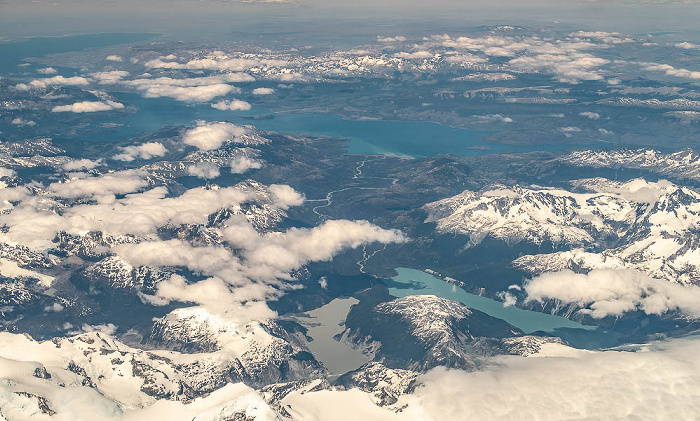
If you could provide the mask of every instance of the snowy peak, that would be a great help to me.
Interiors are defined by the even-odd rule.
[[[411,334],[427,343],[437,342],[435,335],[440,335],[453,329],[457,322],[470,316],[472,312],[469,308],[457,302],[432,295],[422,295],[420,296],[410,296],[399,298],[395,300],[377,305],[375,309],[378,313],[399,315],[409,326]]]
[[[663,180],[655,183],[637,179],[624,183],[598,178],[573,181],[573,191],[550,188],[506,188],[499,186],[479,192],[466,191],[456,196],[425,205],[429,215],[425,222],[436,222],[438,231],[470,235],[470,245],[476,245],[488,236],[511,243],[523,241],[539,244],[546,241],[575,247],[586,246],[598,246],[613,239],[631,235],[642,229],[658,232],[680,233],[700,224],[700,194]]]
[[[606,151],[602,150],[592,150],[576,151],[560,158],[559,161],[572,165],[582,167],[605,168],[616,168],[620,167],[652,171],[674,179],[700,181],[700,156],[693,150],[689,148],[674,153],[666,154],[650,149],[623,149]]]
[[[470,239],[469,246],[476,246],[488,236],[511,243],[524,241],[540,244],[547,241],[557,244],[589,245],[595,242],[593,235],[597,229],[606,230],[602,224],[595,224],[596,219],[585,202],[593,196],[582,198],[568,192],[551,189],[535,189],[520,187],[507,188],[500,185],[480,192],[466,191],[456,196],[428,204],[423,207],[429,213],[425,223],[435,222],[439,232],[445,233],[450,232],[468,235]],[[623,209],[628,212],[633,209]]]
[[[380,286],[363,292],[359,303],[352,308],[346,319],[346,330],[342,337],[360,346],[373,343],[374,362],[379,362],[390,369],[405,369],[413,371],[424,371],[437,366],[452,367],[473,370],[479,357],[479,353],[474,351],[471,346],[479,337],[502,338],[520,335],[520,331],[502,320],[491,317],[479,311],[473,310],[458,302],[431,295],[409,296],[393,299]]]
[[[190,307],[176,310],[155,322],[150,335],[144,342],[148,346],[168,349],[192,355],[193,370],[200,372],[203,367],[198,362],[198,355],[207,355],[214,361],[218,361],[225,365],[226,377],[257,387],[277,382],[319,377],[326,374],[325,368],[312,357],[306,345],[306,338],[300,328],[295,331],[295,326],[283,327],[275,321],[237,323],[210,313],[201,307]]]

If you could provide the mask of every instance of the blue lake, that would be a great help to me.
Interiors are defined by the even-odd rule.
[[[466,156],[505,152],[524,152],[565,149],[572,145],[505,145],[486,142],[482,137],[494,131],[461,129],[425,121],[359,120],[347,119],[337,114],[273,112],[274,110],[255,108],[249,111],[223,111],[212,108],[209,104],[188,104],[165,98],[144,98],[135,93],[112,92],[116,99],[130,106],[138,108],[138,112],[126,113],[112,113],[108,116],[95,116],[93,130],[99,123],[116,122],[123,125],[99,135],[102,140],[120,141],[150,134],[165,126],[192,125],[196,120],[215,121],[228,121],[238,124],[248,124],[265,131],[274,131],[286,134],[306,134],[348,139],[347,152],[351,154],[391,154],[415,157],[427,157],[442,154],[451,154]],[[254,118],[263,114],[267,118]]]
[[[389,289],[390,294],[399,297],[411,295],[434,295],[460,302],[471,308],[478,310],[505,321],[527,333],[539,331],[551,332],[558,328],[596,329],[592,326],[585,326],[560,316],[525,310],[512,306],[505,306],[501,302],[484,297],[468,293],[463,289],[420,270],[405,268],[397,268],[398,275],[391,278],[393,282]]]
[[[76,138],[80,140],[98,139],[105,142],[120,142],[150,134],[165,126],[191,125],[197,120],[217,121],[222,120],[253,125],[262,130],[293,134],[308,134],[348,139],[347,152],[351,154],[392,154],[419,157],[433,156],[438,154],[477,155],[492,153],[566,149],[572,146],[567,144],[553,145],[508,145],[488,143],[482,138],[493,131],[456,128],[425,121],[352,120],[336,114],[278,112],[274,110],[255,108],[249,111],[223,111],[211,108],[209,103],[189,104],[166,98],[144,98],[137,93],[109,92],[135,112],[95,113],[84,135],[78,130]],[[25,41],[0,44],[0,73],[5,74],[22,71],[17,65],[29,57],[40,57],[51,54],[137,42],[152,38],[154,34],[114,33],[76,36],[31,38]],[[66,72],[65,76],[75,75],[74,69],[60,69],[59,74]],[[243,85],[249,89],[266,85],[255,82]],[[117,123],[121,126],[104,129],[103,123]],[[258,119],[252,118],[262,113],[270,118]]]
[[[527,333],[544,332],[560,337],[574,347],[594,349],[614,346],[618,344],[618,334],[595,326],[583,325],[563,317],[539,312],[526,310],[511,306],[505,307],[502,302],[468,293],[465,290],[422,271],[408,268],[395,268],[398,274],[387,281],[390,294],[397,297],[402,297],[412,295],[434,295],[460,302],[469,307],[503,320]]]
[[[6,73],[15,71],[24,58],[41,57],[51,54],[78,51],[88,48],[104,47],[146,40],[153,37],[153,34],[126,33],[100,33],[96,34],[56,37],[44,37],[32,38],[18,42],[0,43],[0,73]]]

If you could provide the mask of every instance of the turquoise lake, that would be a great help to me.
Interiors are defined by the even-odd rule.
[[[391,296],[402,297],[410,295],[434,295],[460,302],[471,308],[478,310],[505,321],[527,333],[542,332],[562,338],[572,346],[579,348],[594,349],[606,348],[619,345],[619,335],[615,332],[595,326],[583,325],[563,317],[540,312],[521,309],[513,306],[504,307],[502,302],[468,293],[465,290],[422,271],[408,268],[396,268],[398,275],[386,280]]]
[[[482,137],[494,131],[461,129],[424,121],[364,120],[347,119],[337,114],[275,112],[274,110],[254,108],[248,111],[223,111],[212,108],[209,104],[187,104],[166,98],[144,98],[137,94],[120,92],[111,92],[118,101],[137,108],[139,112],[100,117],[96,116],[92,129],[99,130],[99,123],[115,121],[123,125],[113,130],[105,130],[97,136],[104,141],[118,141],[147,135],[167,126],[192,125],[198,120],[213,121],[228,121],[238,124],[252,125],[263,131],[273,131],[286,134],[306,134],[339,138],[349,140],[346,151],[351,154],[391,154],[415,157],[428,157],[440,154],[451,154],[467,156],[506,152],[524,152],[565,149],[572,145],[511,145],[488,143]],[[258,84],[245,86],[250,90]],[[268,118],[253,118],[262,114]]]
[[[348,139],[347,152],[351,154],[391,154],[415,157],[427,157],[442,154],[452,154],[464,156],[494,153],[519,152],[566,149],[573,146],[568,144],[546,145],[510,145],[489,143],[482,139],[495,131],[457,128],[426,121],[354,120],[333,113],[293,113],[253,107],[250,111],[223,111],[211,108],[210,103],[190,104],[166,98],[144,98],[139,94],[120,91],[110,92],[117,100],[125,104],[131,111],[93,115],[89,123],[75,133],[73,139],[109,142],[121,142],[151,134],[166,126],[193,125],[196,120],[223,121],[253,125],[262,130],[293,134],[308,134]],[[21,71],[17,66],[26,58],[58,53],[144,41],[155,36],[154,34],[106,33],[89,35],[34,38],[25,41],[0,44],[0,73],[11,73]],[[269,83],[255,82],[237,85],[249,90],[261,86],[270,87]],[[66,76],[76,75],[76,69],[59,68],[59,74]],[[101,125],[116,123],[120,125],[107,130]],[[256,119],[252,118],[260,113],[270,118]]]
[[[501,302],[484,297],[468,293],[465,290],[422,271],[408,268],[397,268],[398,275],[391,278],[393,282],[389,289],[390,294],[397,297],[412,295],[434,295],[460,302],[471,308],[481,311],[492,316],[503,320],[527,333],[532,333],[537,331],[552,332],[556,329],[562,328],[585,329],[590,330],[596,328],[592,326],[585,326],[563,317],[532,311],[524,310],[514,306],[505,306]]]

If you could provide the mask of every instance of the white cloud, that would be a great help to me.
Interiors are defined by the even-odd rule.
[[[204,179],[213,179],[219,177],[220,173],[220,168],[216,164],[209,162],[200,162],[191,165],[187,167],[187,172],[189,175]]]
[[[146,78],[135,79],[124,83],[140,89],[145,89],[156,85],[167,86],[197,87],[201,86],[243,82],[252,82],[256,79],[246,73],[227,73],[225,74],[201,77],[181,78],[160,77],[151,79]],[[235,86],[236,92],[241,92]]]
[[[678,119],[685,123],[689,123],[697,121],[700,121],[700,112],[696,111],[673,111],[664,113],[665,116],[673,117]]]
[[[647,314],[659,315],[671,311],[678,311],[696,317],[700,316],[700,287],[692,285],[685,286],[653,278],[634,269],[595,269],[586,274],[578,274],[568,270],[543,274],[530,280],[525,286],[529,301],[546,301],[552,299],[566,304],[574,303],[582,308],[579,312],[589,314],[593,317],[619,316],[629,311],[642,311]]]
[[[141,170],[124,170],[124,171],[109,173],[94,177],[85,176],[84,174],[77,174],[65,181],[53,183],[48,186],[48,191],[57,197],[66,198],[72,198],[102,196],[112,196],[115,194],[123,194],[136,191],[148,185],[146,172]]]
[[[608,44],[615,44],[630,43],[634,42],[634,39],[624,36],[617,32],[593,31],[579,31],[574,33],[570,34],[570,37],[577,39],[587,39],[593,41],[600,42]]]
[[[144,93],[145,97],[150,98],[169,97],[179,101],[188,102],[205,102],[210,101],[217,97],[226,95],[236,90],[233,86],[225,84],[210,85],[189,87],[183,87],[167,85],[158,85],[147,88]]]
[[[230,57],[224,54],[219,54],[212,53],[208,57],[192,59],[184,63],[175,62],[176,57],[165,57],[158,59],[151,60],[145,63],[146,67],[172,69],[199,70],[211,70],[235,72],[240,72],[249,70],[249,69],[261,66],[265,67],[274,66],[284,66],[287,61],[276,59],[253,58],[237,57]]]
[[[106,324],[94,325],[83,324],[81,328],[82,332],[98,332],[105,335],[114,335],[117,330],[117,326],[111,323]]]
[[[126,71],[116,70],[111,70],[113,71],[108,71],[91,73],[89,76],[100,84],[114,84],[120,81],[124,78],[130,75],[130,73]]]
[[[2,167],[0,167],[0,177],[12,177],[16,175],[16,173],[14,170]]]
[[[430,37],[423,46],[435,47],[440,46],[447,48],[447,53],[465,51],[480,52],[488,57],[509,57],[508,65],[518,71],[533,73],[545,73],[554,75],[556,80],[567,83],[577,83],[583,80],[599,80],[603,78],[601,68],[610,62],[586,51],[593,49],[605,47],[606,43],[621,39],[615,33],[578,33],[564,39],[554,40],[532,36],[523,37],[494,35],[473,38],[467,37],[461,37],[453,38],[447,35]]]
[[[419,60],[426,59],[434,57],[434,54],[429,51],[423,50],[411,52],[399,52],[393,55],[396,57],[404,59],[413,60]]]
[[[0,259],[0,275],[10,278],[20,277],[33,278],[39,280],[40,284],[46,288],[50,287],[54,279],[54,277],[36,272],[31,270],[20,267],[17,262],[1,258]]]
[[[106,58],[106,60],[116,62],[123,62],[123,58],[121,56],[115,55],[108,55]]]
[[[462,419],[485,420],[507,419],[536,420],[668,419],[693,419],[697,414],[697,395],[700,390],[700,362],[697,357],[700,341],[694,338],[653,344],[636,352],[616,351],[577,351],[557,345],[545,345],[551,355],[526,358],[513,356],[499,357],[483,371],[468,372],[438,368],[418,378],[420,385],[412,395],[403,396],[395,406],[409,405],[402,413],[406,413],[407,419],[444,420]],[[357,406],[361,400],[355,400]]]
[[[36,79],[31,81],[27,84],[19,84],[14,87],[19,90],[39,89],[43,89],[49,86],[59,85],[64,86],[84,86],[90,84],[87,78],[78,76],[67,78],[59,75],[50,78]]]
[[[545,344],[541,353],[529,357],[501,356],[488,361],[481,370],[470,372],[438,368],[418,377],[416,391],[400,397],[397,403],[381,409],[374,403],[375,397],[358,389],[342,390],[295,391],[283,398],[282,404],[289,409],[294,419],[348,421],[360,419],[384,421],[511,420],[608,420],[637,419],[660,420],[693,419],[697,414],[697,395],[700,388],[700,363],[697,357],[700,346],[700,340],[695,337],[650,344],[634,352],[613,350],[603,351],[581,351],[556,344]]]
[[[541,72],[550,73],[555,75],[555,79],[561,82],[575,84],[582,80],[601,80],[603,77],[597,69],[610,62],[605,59],[599,58],[587,53],[572,53],[570,54],[542,54],[515,58],[509,61],[510,65],[517,70],[529,72]]]
[[[272,88],[271,88],[259,87],[261,88],[257,88],[253,89],[252,94],[255,95],[269,95],[274,93],[276,91]]]
[[[0,241],[21,244],[34,249],[43,250],[54,246],[52,242],[58,232],[63,231],[72,234],[83,234],[90,231],[101,231],[108,235],[121,235],[154,236],[158,228],[168,224],[204,224],[211,214],[223,208],[236,208],[244,202],[257,200],[259,194],[254,191],[244,191],[235,187],[212,189],[197,188],[188,190],[176,197],[167,197],[169,191],[164,187],[158,187],[138,193],[127,194],[124,198],[116,198],[108,194],[140,189],[146,182],[147,173],[130,169],[134,177],[129,177],[129,172],[112,173],[112,179],[105,181],[83,175],[83,182],[78,174],[68,183],[55,183],[49,187],[54,196],[91,197],[98,199],[97,203],[79,204],[66,208],[59,214],[50,209],[60,206],[43,197],[31,195],[28,189],[23,187],[16,189],[0,189],[0,199],[21,202],[6,213],[0,214],[0,224],[7,224],[9,230],[0,234]],[[265,191],[277,201],[275,207],[284,208],[298,203],[302,197],[289,188],[276,188],[272,186]],[[291,203],[293,196],[286,189],[296,194],[297,201]],[[139,181],[142,173],[144,181]]]
[[[685,49],[696,49],[700,48],[700,45],[695,44],[688,42],[679,42],[674,45],[678,48]]]
[[[487,115],[473,115],[477,123],[511,123],[515,121],[512,118],[504,116],[500,114],[491,114]]]
[[[237,174],[241,174],[251,169],[258,169],[262,167],[263,163],[262,161],[254,159],[244,156],[239,156],[232,159],[230,165],[230,169],[231,173]]]
[[[403,237],[398,231],[382,229],[365,221],[328,221],[321,225],[310,229],[293,228],[283,232],[274,232],[262,235],[255,231],[245,217],[240,215],[229,219],[227,227],[222,230],[223,238],[234,248],[240,251],[240,257],[223,247],[217,246],[196,247],[180,240],[152,241],[114,246],[113,250],[123,259],[133,265],[166,266],[180,266],[209,277],[201,281],[189,283],[185,278],[176,275],[158,285],[155,296],[141,295],[144,300],[153,304],[162,305],[174,301],[192,302],[205,306],[210,311],[239,321],[270,317],[274,314],[267,308],[265,301],[276,297],[294,285],[290,272],[310,262],[329,260],[343,250],[374,242],[387,243],[403,241]],[[300,197],[287,186],[278,186],[277,200],[288,200],[290,194]]]
[[[164,145],[158,142],[148,142],[143,144],[123,147],[119,147],[121,153],[113,156],[112,159],[117,160],[131,162],[138,158],[143,159],[150,159],[154,157],[163,157],[167,151]]]
[[[579,115],[593,120],[597,120],[600,118],[600,114],[594,112],[590,112],[586,111],[587,112],[583,112],[579,113]]]
[[[565,127],[561,127],[560,130],[561,131],[565,133],[572,133],[579,132],[583,131],[578,127],[572,126],[569,126]]]
[[[36,122],[32,120],[25,120],[21,118],[14,118],[11,122],[11,124],[19,126],[32,126],[36,125]]]
[[[176,79],[167,77],[155,78],[156,79],[142,78],[124,82],[123,83],[142,91],[144,96],[149,98],[168,97],[181,101],[188,102],[205,102],[213,100],[214,98],[232,93],[240,92],[240,88],[227,84],[234,82],[249,82],[255,80],[251,75],[240,73],[228,73],[220,75],[201,77]]]
[[[666,64],[656,63],[640,63],[640,64],[644,70],[651,71],[663,72],[665,75],[670,76],[695,80],[700,78],[700,71],[695,71],[687,69],[679,68]]]
[[[74,171],[88,169],[93,169],[102,164],[101,160],[95,161],[88,159],[75,159],[63,164],[63,169],[67,171]]]
[[[248,132],[247,128],[226,122],[198,122],[197,126],[186,131],[182,136],[183,143],[196,147],[201,150],[211,150],[219,148],[225,143],[229,141],[238,142],[240,137]]]
[[[38,73],[46,75],[53,74],[57,73],[57,70],[55,68],[51,67],[44,67],[46,68],[41,68],[37,69],[37,71]]]
[[[406,37],[402,36],[389,37],[385,37],[377,36],[377,41],[381,43],[389,43],[404,42],[408,39]]]
[[[108,111],[115,110],[124,108],[124,105],[114,101],[109,100],[105,101],[84,101],[62,106],[54,106],[51,111],[55,113],[60,112],[86,113]]]
[[[229,110],[233,111],[240,110],[250,110],[251,106],[248,102],[240,100],[235,99],[233,100],[223,100],[213,104],[212,103],[210,107],[224,111]]]

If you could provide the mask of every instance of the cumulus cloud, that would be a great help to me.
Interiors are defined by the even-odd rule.
[[[602,178],[594,178],[592,179],[583,179],[572,182],[573,185],[591,191],[602,193],[607,193],[617,195],[625,200],[643,203],[653,204],[658,202],[662,195],[669,194],[677,190],[678,187],[669,181],[663,179],[656,182],[647,181],[642,178],[634,179],[624,183],[614,181]]]
[[[119,148],[121,152],[113,156],[111,159],[129,162],[133,161],[138,158],[143,159],[150,159],[154,157],[163,157],[167,151],[166,147],[162,143],[156,142],[148,142],[140,145],[133,145]]]
[[[201,150],[211,150],[219,148],[225,143],[231,141],[235,142],[240,140],[240,137],[248,132],[247,128],[226,122],[199,122],[197,126],[184,132],[182,139],[183,143],[196,147]]]
[[[408,39],[406,37],[402,36],[389,37],[385,37],[377,36],[377,41],[381,43],[389,43],[404,42]]]
[[[569,126],[565,127],[561,127],[559,130],[564,133],[565,137],[571,137],[573,133],[578,133],[582,131],[582,129],[578,127],[574,126]]]
[[[229,110],[233,111],[240,110],[250,110],[251,106],[248,102],[240,100],[235,99],[233,100],[223,100],[213,104],[212,103],[210,107],[224,111]]]
[[[508,64],[512,69],[523,72],[552,74],[557,81],[568,83],[578,83],[583,80],[600,80],[604,77],[600,69],[610,61],[594,55],[587,51],[598,48],[620,38],[613,33],[600,34],[590,33],[577,33],[560,40],[553,40],[532,36],[521,37],[513,36],[501,36],[493,35],[481,37],[461,37],[453,38],[448,35],[436,36],[427,39],[423,46],[441,46],[448,49],[447,53],[466,51],[482,53],[488,57],[500,57],[509,59]]]
[[[488,115],[475,115],[474,117],[477,123],[511,123],[515,121],[512,118],[504,116],[500,114],[490,114]]]
[[[603,77],[597,69],[610,62],[608,60],[599,58],[587,53],[572,53],[570,54],[542,54],[531,56],[515,58],[509,61],[510,65],[517,70],[529,72],[541,72],[550,73],[555,75],[555,79],[561,82],[575,84],[582,80],[601,80]]]
[[[255,95],[269,95],[274,93],[276,91],[272,88],[271,88],[259,87],[261,88],[257,88],[253,89],[252,94]]]
[[[237,319],[268,317],[273,315],[265,304],[266,300],[279,296],[284,291],[295,286],[290,272],[310,262],[329,260],[343,250],[374,242],[387,243],[403,241],[404,237],[397,230],[386,230],[364,221],[328,221],[314,228],[293,228],[286,231],[261,234],[256,231],[243,215],[231,217],[221,233],[226,243],[240,252],[236,255],[226,248],[219,246],[194,246],[180,240],[152,241],[114,246],[113,250],[123,259],[133,265],[164,266],[181,266],[208,277],[201,281],[189,282],[186,278],[176,275],[165,282],[160,283],[154,296],[142,295],[144,300],[153,304],[163,305],[173,301],[192,302],[205,306],[211,311]],[[290,194],[299,196],[286,186],[279,186],[276,195],[279,200],[287,200]]]
[[[630,43],[634,42],[634,39],[625,36],[617,32],[595,31],[578,31],[568,35],[572,38],[576,40],[586,40],[605,43],[606,44],[615,44]]]
[[[438,368],[418,378],[420,385],[412,395],[403,396],[396,406],[409,405],[403,412],[408,418],[432,420],[473,419],[477,420],[498,419],[548,420],[555,419],[676,419],[693,418],[697,413],[697,393],[700,388],[700,362],[697,357],[700,341],[695,338],[653,344],[636,352],[618,351],[577,351],[550,344],[551,353],[547,356],[525,358],[511,356],[498,358],[483,371],[468,372]]]
[[[156,78],[152,79],[148,78],[141,78],[130,81],[122,82],[125,84],[134,87],[143,92],[144,96],[149,98],[168,97],[185,102],[207,102],[213,100],[214,98],[232,93],[240,92],[240,88],[227,84],[234,82],[249,82],[255,80],[251,75],[240,73],[226,73],[226,74],[202,77],[177,79],[166,77]]]
[[[209,162],[199,162],[191,165],[187,167],[187,171],[188,175],[189,175],[204,179],[213,179],[219,177],[220,173],[220,168],[216,164]]]
[[[206,57],[193,59],[183,63],[172,61],[178,58],[174,56],[168,56],[157,59],[151,60],[145,63],[146,67],[169,69],[196,70],[210,70],[234,72],[243,72],[255,67],[284,66],[286,61],[278,59],[273,59],[242,57],[232,57],[220,52],[213,52]]]
[[[2,167],[0,167],[0,177],[12,177],[16,175],[16,173],[14,170]]]
[[[251,169],[258,169],[262,167],[263,163],[262,161],[254,159],[244,156],[239,156],[232,159],[230,163],[230,169],[231,173],[237,174],[241,174]]]
[[[116,62],[123,62],[123,58],[121,56],[115,55],[108,55],[106,58],[106,60]]]
[[[11,122],[11,124],[19,126],[32,126],[36,125],[36,122],[32,120],[27,120],[20,118],[14,118]]]
[[[75,159],[67,162],[62,166],[64,170],[69,171],[75,171],[89,169],[93,169],[102,164],[101,160],[95,161],[88,159],[84,158],[82,159]]]
[[[77,76],[68,78],[59,75],[50,78],[36,79],[31,81],[27,84],[19,84],[14,87],[19,90],[39,89],[43,89],[49,86],[84,86],[89,84],[89,80],[84,77]]]
[[[126,170],[124,171],[109,173],[94,177],[86,176],[83,174],[79,174],[63,182],[52,183],[48,187],[48,191],[55,196],[63,198],[72,198],[102,196],[112,196],[115,194],[123,194],[136,191],[148,185],[146,172],[141,170]]]
[[[224,84],[217,84],[215,85],[210,85],[189,87],[185,87],[165,85],[159,85],[147,88],[143,95],[148,98],[169,97],[179,101],[188,102],[205,102],[210,101],[217,97],[227,95],[236,89],[233,86]]]
[[[699,49],[700,47],[700,45],[695,44],[688,42],[679,42],[674,45],[678,48],[685,49]]]
[[[404,59],[413,60],[421,60],[431,58],[435,55],[429,51],[423,50],[418,51],[410,52],[399,52],[393,55],[396,57]]]
[[[176,197],[169,197],[167,188],[159,187],[118,198],[109,195],[107,191],[117,194],[139,189],[146,185],[147,173],[137,170],[129,170],[111,174],[111,179],[102,180],[91,177],[76,175],[69,182],[52,184],[49,189],[54,197],[93,197],[98,203],[78,204],[65,209],[59,214],[47,208],[47,199],[34,196],[24,187],[13,189],[0,189],[0,200],[21,202],[9,212],[0,215],[0,223],[9,226],[7,232],[0,233],[1,241],[21,244],[39,250],[53,247],[52,241],[58,232],[63,231],[72,234],[81,234],[91,231],[101,231],[108,235],[123,235],[154,236],[158,228],[170,224],[199,224],[207,222],[209,215],[223,208],[236,208],[248,201],[254,201],[259,197],[256,191],[244,191],[235,187],[212,189],[199,188],[191,189]],[[275,200],[274,207],[283,208],[294,205],[302,198],[291,188],[274,188],[270,186],[265,192]]]
[[[57,73],[57,70],[55,68],[51,67],[44,67],[46,68],[41,68],[37,69],[37,71],[38,73],[46,75],[53,74]]]
[[[629,311],[641,311],[647,314],[659,315],[671,311],[677,311],[696,317],[700,316],[700,287],[692,285],[686,286],[653,278],[634,269],[595,269],[586,274],[578,274],[568,270],[542,274],[526,283],[525,288],[529,301],[543,302],[549,300],[557,300],[564,304],[574,303],[582,309],[578,311],[599,318],[610,316],[620,316]]]
[[[594,112],[590,112],[586,111],[587,112],[583,112],[579,113],[579,115],[593,120],[597,120],[600,118],[600,114]]]
[[[127,76],[129,76],[129,72],[125,71],[117,70],[108,71],[91,73],[90,77],[98,82],[98,84],[113,84],[117,83]]]
[[[87,113],[116,110],[124,108],[124,104],[109,100],[108,100],[106,101],[84,101],[62,106],[54,106],[51,111],[55,113],[60,112]]]
[[[695,80],[700,79],[700,71],[696,71],[682,68],[677,68],[673,66],[667,64],[655,63],[640,63],[643,69],[648,71],[663,72],[665,75],[670,76]]]

